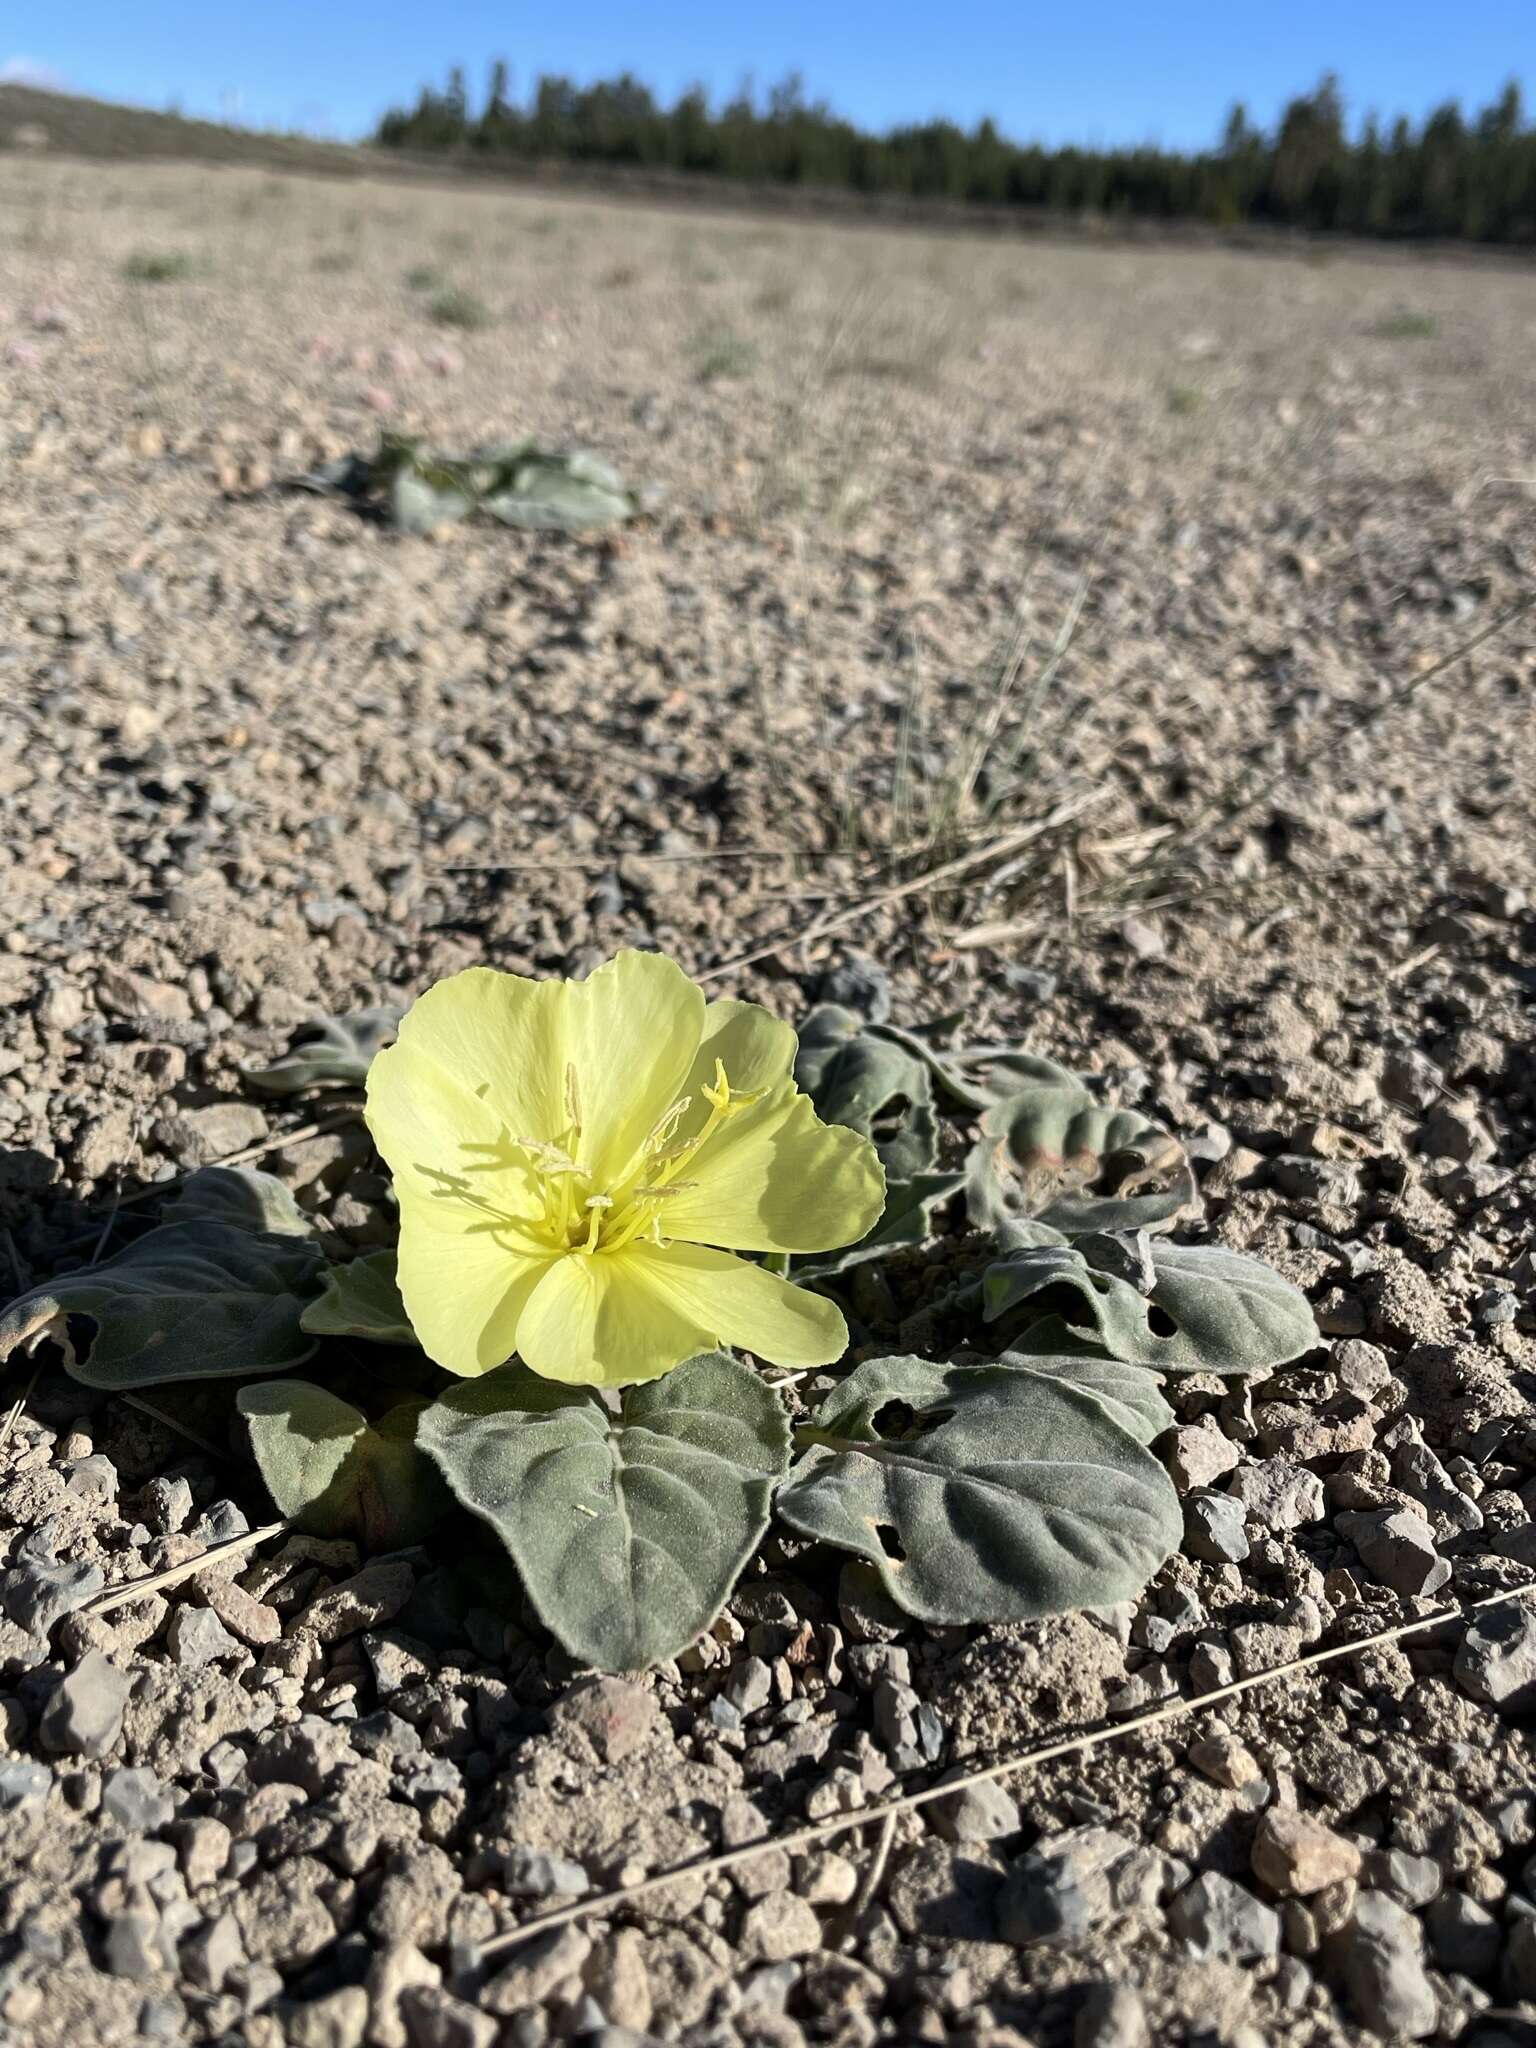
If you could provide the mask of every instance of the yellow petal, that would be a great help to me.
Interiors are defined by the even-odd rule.
[[[693,1344],[693,1352],[719,1343],[748,1350],[772,1364],[796,1367],[830,1364],[842,1356],[848,1341],[843,1315],[831,1300],[792,1285],[764,1268],[703,1245],[675,1242],[663,1246],[637,1245],[614,1260],[629,1270],[614,1289],[627,1299],[649,1297],[669,1308],[680,1320],[690,1320],[704,1341]]]
[[[368,1072],[366,1114],[369,1128],[402,1193],[423,1192],[462,1177],[505,1209],[528,1211],[525,1171],[513,1158],[507,1141],[528,1136],[554,1138],[564,1124],[564,983],[534,981],[486,969],[470,969],[433,986],[406,1013],[396,1045],[377,1055]]]
[[[529,1255],[519,1250],[517,1241],[478,1222],[464,1223],[461,1211],[454,1210],[455,1222],[431,1197],[402,1200],[397,1279],[411,1324],[426,1353],[449,1372],[471,1377],[493,1370],[512,1355],[525,1305],[550,1266],[551,1254]]]
[[[716,1130],[688,1164],[685,1176],[696,1185],[668,1198],[661,1215],[667,1237],[741,1250],[806,1252],[826,1250],[857,1242],[876,1224],[885,1202],[885,1176],[872,1142],[845,1127],[821,1123],[810,1100],[786,1080],[765,1100],[737,1112]]]
[[[571,1384],[615,1387],[655,1378],[712,1344],[691,1322],[629,1283],[624,1255],[585,1255],[576,1251],[554,1260],[524,1309],[518,1326],[517,1347],[524,1364],[544,1377]]]
[[[703,992],[666,956],[626,950],[594,971],[584,982],[566,984],[566,1057],[576,1069],[582,1125],[581,1160],[601,1186],[624,1172],[652,1129],[682,1093],[697,1053],[705,1015]]]
[[[757,1092],[773,1088],[789,1075],[798,1049],[793,1028],[758,1004],[726,999],[710,1003],[706,1009],[698,1069],[699,1080],[713,1080],[715,1059],[723,1061],[733,1091]]]

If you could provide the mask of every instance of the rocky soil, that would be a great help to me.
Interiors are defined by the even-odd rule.
[[[925,1634],[795,1544],[772,1541],[712,1632],[674,1665],[632,1682],[574,1672],[518,1605],[472,1602],[449,1557],[272,1536],[167,1589],[93,1612],[104,1590],[193,1559],[271,1516],[222,1409],[100,1397],[53,1371],[12,1370],[0,1471],[0,2039],[413,2048],[839,2043],[1336,2044],[1405,2037],[1501,2048],[1536,2041],[1536,1598],[1506,1605],[899,1818],[883,1865],[872,1826],[755,1857],[498,1951],[519,1920],[711,1851],[857,1813],[898,1789],[1536,1576],[1536,613],[1430,674],[1531,591],[1536,538],[1536,278],[1526,269],[981,244],[189,169],[119,172],[4,158],[0,535],[0,1256],[18,1290],[134,1229],[143,1189],[252,1147],[341,1241],[389,1239],[388,1188],[355,1122],[307,1136],[316,1105],[257,1098],[240,1075],[311,1015],[399,999],[464,963],[579,973],[621,944],[661,945],[700,972],[769,948],[719,983],[794,1017],[825,987],[1062,1057],[1191,1137],[1214,1235],[1269,1258],[1312,1293],[1323,1345],[1260,1386],[1182,1379],[1165,1456],[1187,1503],[1187,1543],[1135,1607],[1025,1626]],[[282,482],[384,423],[459,443],[510,432],[594,445],[666,495],[656,516],[610,539],[391,535]],[[802,941],[813,921],[1061,805],[1076,813],[1006,861]],[[478,297],[484,324],[446,328],[429,309],[451,285]],[[999,652],[1014,634],[1024,667],[999,720]]]

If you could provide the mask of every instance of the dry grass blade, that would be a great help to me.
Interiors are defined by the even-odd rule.
[[[285,1131],[206,1163],[209,1167],[231,1167],[246,1164],[297,1143],[328,1133],[356,1121],[360,1112],[356,1106],[342,1113]],[[189,1177],[190,1170],[161,1180],[121,1199],[119,1206],[132,1206],[163,1195]]]
[[[1311,1653],[1189,1698],[1180,1698],[1145,1712],[1040,1746],[1019,1755],[969,1771],[877,1807],[759,1839],[740,1847],[673,1866],[634,1885],[596,1894],[540,1915],[481,1945],[484,1956],[505,1952],[559,1926],[625,1906],[686,1876],[705,1876],[731,1868],[773,1850],[797,1851],[882,1820],[891,1828],[896,1817],[973,1786],[994,1781],[1063,1756],[1081,1754],[1199,1712],[1272,1683],[1459,1620],[1513,1600],[1536,1598],[1535,1583],[1498,1592]]]
[[[1104,795],[1097,787],[1065,800],[1044,817],[1001,833],[992,840],[923,873],[864,898],[845,909],[800,928],[788,927],[754,949],[696,975],[700,984],[718,979],[796,944],[806,944],[853,924],[875,911],[915,895],[941,889],[1014,852],[1074,818]]]
[[[119,1396],[123,1403],[147,1415],[174,1433],[210,1455],[221,1460],[228,1458],[228,1452],[208,1438],[141,1396],[133,1393],[125,1393]]]
[[[196,1557],[141,1579],[107,1589],[73,1611],[83,1615],[101,1614],[181,1583],[196,1576],[221,1560],[250,1550],[291,1528],[291,1522],[285,1518],[255,1528],[242,1535],[211,1547]]]

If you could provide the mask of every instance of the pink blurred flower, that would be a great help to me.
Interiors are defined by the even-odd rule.
[[[10,364],[20,367],[35,367],[41,359],[40,352],[34,344],[21,340],[13,340],[7,345],[6,358]]]
[[[449,378],[461,373],[463,366],[462,358],[456,351],[446,347],[440,347],[431,351],[426,358],[427,366],[440,377]]]
[[[57,304],[47,303],[33,306],[28,315],[32,327],[39,332],[60,333],[67,332],[71,324],[68,310]]]
[[[391,411],[394,407],[394,400],[391,394],[380,386],[372,385],[363,388],[359,395],[361,404],[368,409],[381,414]]]

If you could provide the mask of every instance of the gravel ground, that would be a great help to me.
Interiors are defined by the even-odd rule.
[[[861,913],[847,944],[881,963],[902,1022],[962,1009],[975,1036],[1024,1036],[1192,1137],[1212,1231],[1309,1288],[1325,1342],[1263,1385],[1182,1378],[1165,1456],[1187,1503],[1188,1542],[1135,1607],[1025,1626],[924,1633],[801,1546],[771,1541],[708,1639],[636,1683],[576,1673],[524,1613],[470,1605],[449,1559],[278,1536],[105,1614],[84,1611],[101,1589],[189,1560],[271,1515],[220,1407],[153,1398],[163,1417],[44,1373],[0,1446],[0,2040],[424,2048],[838,2043],[1337,2044],[1407,2036],[1498,2048],[1536,2041],[1536,1598],[1453,1624],[900,1819],[881,1870],[871,1829],[673,1886],[498,1954],[484,1945],[548,1905],[936,1781],[936,1775],[1536,1576],[1536,632],[1526,616],[1445,671],[1430,671],[1533,590],[1536,278],[1523,268],[989,244],[184,168],[112,171],[0,157],[6,241],[0,600],[0,1219],[18,1287],[82,1259],[156,1181],[254,1145],[339,1240],[388,1241],[387,1189],[357,1125],[303,1136],[313,1105],[273,1105],[240,1079],[308,1017],[408,995],[461,964],[581,972],[622,943],[659,944],[701,972],[790,936],[722,984],[794,1017],[846,958],[842,938],[794,936],[936,858],[888,851],[937,823],[959,762],[966,832],[1075,810],[1016,860]],[[455,444],[506,432],[598,447],[665,501],[620,538],[394,537],[282,480],[374,435],[382,420]],[[1000,645],[1023,633],[1019,762],[967,775],[992,727]],[[477,295],[485,324],[446,328],[429,309],[449,285]]]

